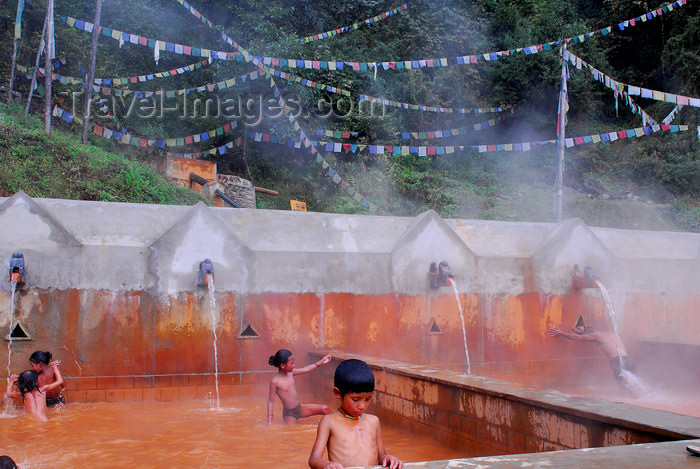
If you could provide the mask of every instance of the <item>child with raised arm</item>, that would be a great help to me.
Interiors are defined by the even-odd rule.
[[[403,462],[397,458],[385,453],[379,420],[375,415],[364,414],[372,399],[375,385],[373,373],[369,365],[360,360],[351,359],[342,362],[335,371],[333,393],[340,402],[338,410],[323,417],[319,423],[316,438],[308,463],[311,469],[342,469],[346,467],[381,465],[393,469],[403,469]],[[321,459],[325,448],[328,453],[328,460]]]
[[[18,375],[12,375],[8,380],[8,384],[6,392],[6,396],[13,398],[22,398],[26,412],[45,422],[49,420],[47,414],[46,393],[63,385],[63,379],[59,369],[59,362],[53,360],[51,367],[56,379],[54,382],[40,386],[38,383],[38,374],[33,370],[27,370]],[[13,391],[13,385],[16,385],[19,391]]]
[[[272,425],[275,394],[279,397],[283,405],[283,420],[285,424],[295,424],[298,419],[314,415],[327,414],[331,412],[326,405],[314,404],[301,404],[295,384],[294,376],[307,373],[331,361],[331,356],[327,355],[317,362],[298,369],[294,368],[295,362],[291,351],[281,348],[277,353],[269,358],[268,363],[278,368],[278,372],[271,381],[269,389],[269,396],[267,408],[267,422]]]
[[[49,351],[34,351],[29,358],[31,369],[37,373],[39,386],[50,384],[56,381],[56,377],[51,367],[52,355]],[[65,404],[65,399],[62,395],[65,386],[61,385],[46,393],[47,407],[53,407],[60,404]],[[61,360],[54,361],[60,366]]]

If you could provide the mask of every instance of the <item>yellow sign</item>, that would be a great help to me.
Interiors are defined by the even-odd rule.
[[[301,201],[293,200],[290,199],[291,210],[294,211],[302,211],[307,212],[306,203]]]

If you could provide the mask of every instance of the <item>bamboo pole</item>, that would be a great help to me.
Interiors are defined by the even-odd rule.
[[[243,159],[244,161],[248,178],[252,183],[252,178],[248,163],[247,156],[247,132],[244,127],[244,130]]]
[[[41,55],[45,47],[45,38],[48,16],[48,14],[45,18],[44,24],[37,52],[29,93],[25,110],[25,115],[29,114],[33,94],[37,80],[37,76],[38,72]]]
[[[18,33],[20,30],[21,18],[23,6],[23,2],[19,1],[17,8],[17,16],[15,24],[14,36],[13,43],[13,51],[11,65],[11,72],[9,84],[8,97],[8,103],[12,103],[13,101],[14,82],[16,70],[16,60],[18,45]]]
[[[51,132],[52,102],[52,65],[51,63],[54,37],[53,18],[53,0],[47,0],[47,6],[46,19],[47,29],[45,49],[45,88],[46,90],[44,112],[44,125],[45,133],[50,136]]]
[[[561,82],[559,99],[558,118],[557,145],[557,158],[558,164],[556,180],[556,223],[561,222],[562,216],[563,184],[564,161],[565,155],[565,136],[567,103],[567,63],[564,57],[566,49],[566,42],[563,42],[561,50],[562,59]]]
[[[13,103],[13,91],[15,75],[16,65],[17,45],[18,41],[14,39],[13,44],[13,51],[11,69],[11,73],[8,92],[8,103]]]

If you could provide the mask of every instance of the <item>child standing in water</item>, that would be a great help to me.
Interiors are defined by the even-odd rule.
[[[38,385],[43,386],[56,382],[56,377],[51,364],[52,354],[47,351],[36,351],[31,354],[29,360],[31,367],[38,375]],[[61,395],[65,387],[63,384],[47,392],[46,400],[47,402],[47,407],[53,407],[59,404],[65,404],[65,398]],[[55,363],[60,366],[61,362],[58,359]]]
[[[57,362],[52,362],[51,366],[56,379],[53,383],[39,386],[38,381],[38,374],[33,370],[27,370],[18,375],[13,375],[9,378],[7,387],[6,396],[13,398],[22,398],[26,412],[45,422],[49,420],[47,414],[46,393],[57,388],[63,384],[63,380]],[[16,385],[19,390],[18,392],[13,390],[13,385]]]
[[[299,399],[293,376],[307,373],[331,361],[331,356],[327,355],[317,362],[298,369],[294,368],[295,363],[291,351],[281,348],[277,353],[269,358],[268,363],[273,366],[278,368],[278,372],[271,381],[269,389],[269,396],[267,408],[267,416],[268,424],[272,424],[275,394],[279,397],[283,405],[283,420],[285,424],[295,424],[298,419],[314,415],[327,414],[331,412],[326,405],[312,404],[301,404]]]
[[[338,411],[324,416],[319,423],[315,442],[308,462],[310,469],[342,469],[347,466],[360,467],[379,465],[393,469],[403,469],[403,461],[385,452],[379,420],[376,416],[364,413],[372,400],[375,382],[372,369],[362,360],[351,359],[342,362],[335,371],[333,392],[336,398],[340,400]],[[321,459],[325,449],[328,453],[328,461]]]

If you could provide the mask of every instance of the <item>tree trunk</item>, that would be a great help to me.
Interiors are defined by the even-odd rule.
[[[94,27],[92,35],[91,53],[91,57],[89,70],[86,89],[85,105],[83,118],[82,141],[83,145],[87,143],[87,137],[89,129],[89,120],[92,97],[93,85],[95,77],[95,71],[99,33],[100,28],[102,0],[96,0]]]

